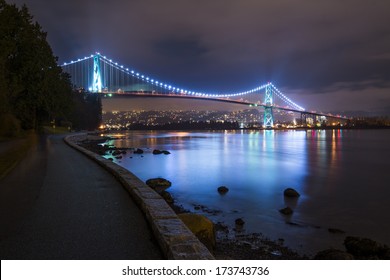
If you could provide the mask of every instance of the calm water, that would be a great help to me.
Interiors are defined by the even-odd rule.
[[[110,141],[117,147],[138,147],[146,150],[145,155],[127,155],[117,163],[127,168],[143,180],[155,177],[162,177],[172,181],[172,187],[168,189],[179,204],[192,211],[205,214],[215,222],[223,222],[232,229],[236,218],[243,218],[246,222],[244,228],[246,233],[259,232],[272,239],[284,238],[285,244],[302,253],[311,254],[316,251],[330,247],[343,248],[342,243],[346,235],[353,235],[371,238],[390,245],[390,222],[389,218],[390,204],[390,130],[313,130],[311,131],[247,131],[173,132],[169,131],[149,132],[145,131],[129,132],[122,134],[123,139]],[[292,187],[302,193],[298,200],[284,200],[283,191],[286,187]],[[293,215],[287,218],[277,211],[285,206],[289,206],[294,209]],[[162,149],[171,151],[171,155],[154,155],[150,152],[154,149]],[[223,197],[216,191],[223,184],[231,190]],[[327,228],[335,228],[347,232],[343,234],[329,233]],[[202,205],[213,211],[194,210],[194,205]]]

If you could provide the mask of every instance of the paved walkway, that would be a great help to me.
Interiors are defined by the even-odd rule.
[[[121,185],[106,171],[94,162],[65,144],[60,136],[50,136],[41,138],[39,143],[17,167],[6,177],[0,181],[0,259],[159,259],[163,257],[157,244],[141,212]]]

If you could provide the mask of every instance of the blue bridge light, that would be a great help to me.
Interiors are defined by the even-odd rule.
[[[79,78],[77,73],[72,73],[72,79],[79,79],[76,81],[71,80],[75,85],[79,83],[81,87],[88,88],[94,92],[102,92],[102,88],[106,92],[117,92],[126,93],[124,89],[128,87],[124,82],[126,77],[132,77],[126,80],[129,83],[148,83],[147,87],[141,90],[146,94],[149,92],[157,92],[163,94],[160,89],[167,89],[164,94],[174,92],[183,95],[193,96],[194,98],[201,97],[222,99],[237,98],[241,96],[265,93],[265,97],[263,103],[259,101],[260,106],[265,107],[264,120],[265,127],[273,127],[273,107],[275,107],[274,100],[277,96],[278,101],[282,101],[287,105],[282,108],[290,108],[298,112],[306,110],[304,108],[293,101],[284,94],[270,82],[243,91],[226,93],[208,93],[190,89],[186,89],[174,84],[156,80],[148,75],[130,70],[123,65],[96,52],[95,54],[67,62],[63,63],[62,67],[66,70],[71,71],[76,71],[76,68],[83,69],[88,69],[91,65],[90,61],[93,60],[93,67],[87,74],[83,73],[84,77]],[[84,63],[82,67],[70,67],[75,63],[80,64]],[[85,84],[87,81],[92,81],[90,85]],[[258,105],[251,105],[256,107]]]

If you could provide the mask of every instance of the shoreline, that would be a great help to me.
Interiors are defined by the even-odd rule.
[[[301,254],[290,248],[284,245],[284,240],[280,238],[276,240],[271,239],[261,233],[245,233],[242,226],[236,226],[234,229],[222,223],[218,222],[219,223],[213,223],[216,235],[216,247],[212,253],[216,259],[236,260],[240,259],[245,260],[255,260],[259,259],[274,260],[303,260],[310,259],[310,256],[305,254]],[[178,204],[179,202],[175,201],[167,204],[174,210],[176,214],[188,213],[195,214],[200,214],[191,211]],[[199,205],[200,209],[205,206]]]
[[[216,247],[212,253],[216,259],[251,259],[288,260],[292,259],[299,260],[310,259],[309,256],[302,254],[302,255],[284,245],[282,239],[273,240],[259,233],[253,233],[245,234],[240,229],[232,228],[220,223],[214,224],[216,235]],[[108,151],[136,150],[133,148],[120,148],[104,146],[103,143],[112,138],[104,136],[94,136],[89,136],[89,139],[78,144],[83,148],[102,156]],[[166,201],[167,203],[176,214],[189,213],[195,213],[187,209],[186,209],[180,205],[180,202],[174,200],[173,202]],[[231,232],[234,232],[233,238]]]
[[[316,259],[320,258],[326,259],[367,259],[360,256],[353,256],[347,252],[335,249],[325,249],[312,255],[299,253],[284,245],[284,240],[281,238],[275,240],[263,235],[262,233],[245,233],[238,228],[231,228],[221,223],[214,224],[216,233],[216,246],[213,254],[216,259],[255,259],[288,260],[294,260]],[[107,155],[108,150],[111,154],[115,151],[135,151],[135,148],[125,147],[120,148],[104,145],[100,145],[108,140],[113,138],[105,136],[96,136],[91,137],[86,141],[80,144],[84,148],[100,155]],[[174,200],[165,202],[173,209],[176,214],[186,213],[203,214],[192,211],[181,206],[179,201]],[[383,246],[385,251],[390,251],[386,245],[383,245],[371,240],[374,247]],[[322,252],[326,252],[325,258]],[[205,206],[198,205],[202,208]]]
[[[386,130],[390,129],[390,126],[327,126],[325,127],[297,127],[293,128],[283,127],[277,128],[277,127],[270,129],[259,127],[237,128],[229,128],[223,129],[215,127],[216,128],[203,128],[205,129],[197,128],[171,128],[147,127],[143,128],[131,129],[109,130],[102,130],[93,133],[100,134],[113,134],[126,131],[186,131],[220,131],[229,130],[258,131],[298,131],[321,130]]]

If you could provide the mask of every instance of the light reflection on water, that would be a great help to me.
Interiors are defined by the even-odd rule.
[[[390,229],[385,212],[389,211],[386,198],[390,193],[385,182],[389,179],[385,157],[390,155],[389,150],[390,131],[348,131],[336,130],[278,131],[267,130],[263,131],[170,132],[164,131],[148,131],[126,132],[126,138],[110,142],[118,147],[133,147],[145,149],[146,153],[142,155],[127,155],[117,163],[127,168],[144,181],[153,177],[164,177],[174,184],[168,190],[179,204],[194,212],[200,212],[207,215],[215,222],[222,222],[233,228],[235,219],[240,217],[245,219],[245,232],[260,232],[273,239],[283,238],[289,246],[302,252],[309,253],[330,247],[342,248],[342,242],[346,235],[329,233],[327,228],[336,228],[345,231],[347,235],[357,235],[373,238],[379,241],[389,243]],[[287,187],[293,187],[302,194],[298,200],[284,199],[283,190]],[[295,210],[291,217],[284,217],[278,210],[288,205]],[[170,150],[170,155],[151,155],[153,149]],[[229,187],[229,191],[225,196],[218,195],[217,188],[222,185]],[[194,210],[194,205],[202,205],[214,211],[205,214],[200,210]],[[375,185],[369,184],[375,180]]]

